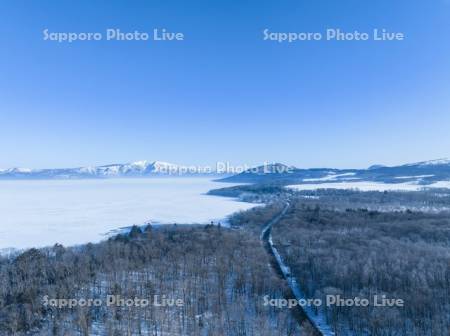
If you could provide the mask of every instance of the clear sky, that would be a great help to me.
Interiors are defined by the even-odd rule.
[[[261,0],[185,1],[157,0],[139,1],[39,1],[1,0],[0,5],[0,167],[66,167],[126,162],[144,159],[168,161],[181,164],[211,164],[219,160],[252,165],[266,161],[287,163],[302,167],[363,167],[377,163],[390,165],[450,156],[450,0],[324,0],[268,1]],[[344,31],[370,32],[375,28],[404,33],[407,40],[394,42],[364,41],[320,41],[285,43],[263,40],[263,32],[266,28],[274,32],[323,32],[328,28],[339,28]],[[152,32],[155,27],[185,34],[183,42],[129,41],[98,41],[63,43],[43,40],[43,29],[53,32],[104,32],[108,27],[128,31]]]

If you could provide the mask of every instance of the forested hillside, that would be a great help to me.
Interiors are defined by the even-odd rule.
[[[379,336],[404,335],[447,336],[450,325],[450,222],[448,193],[441,191],[409,193],[399,192],[369,192],[324,190],[304,192],[285,191],[278,186],[239,186],[217,192],[239,197],[243,193],[256,201],[270,203],[230,216],[230,227],[177,225],[140,228],[134,226],[129,233],[116,236],[101,243],[68,248],[59,245],[45,249],[30,249],[18,255],[0,258],[0,335],[7,335],[240,335],[317,335],[308,321],[297,317],[292,309],[265,304],[265,298],[278,299],[290,296],[286,285],[269,266],[273,261],[264,249],[259,238],[263,228],[289,204],[288,211],[272,228],[273,243],[308,299],[320,299],[325,303],[328,296],[339,296],[344,299],[369,299],[369,306],[320,305],[336,335]],[[50,299],[100,300],[103,304],[111,296],[127,299],[150,299],[148,306],[111,305],[58,307],[44,303]],[[404,306],[373,306],[374,295],[403,300]],[[161,301],[181,300],[181,306],[172,304],[156,306],[151,302],[156,297]]]
[[[284,285],[268,268],[268,258],[263,249],[258,238],[244,232],[210,226],[202,227],[178,226],[155,228],[148,227],[144,232],[135,227],[128,236],[123,235],[99,244],[70,248],[59,246],[43,250],[31,249],[14,258],[5,258],[0,261],[0,335],[7,335],[223,335],[312,335],[308,328],[301,330],[289,310],[264,305],[263,296],[283,297]],[[44,304],[45,298],[76,298],[105,300],[106,295],[119,295],[123,298],[152,298],[156,295],[170,299],[182,299],[183,305],[156,307],[151,304],[146,307],[106,306],[59,308]]]
[[[294,203],[286,216],[274,227],[272,232],[274,241],[284,260],[290,267],[293,274],[302,286],[303,291],[311,298],[319,298],[325,303],[327,294],[344,298],[366,298],[371,302],[367,307],[331,305],[325,309],[328,320],[338,335],[438,335],[447,336],[450,329],[450,220],[448,214],[429,214],[409,211],[392,213],[361,210],[335,211],[306,206],[300,201]],[[405,304],[400,307],[374,307],[374,295],[380,298],[383,294],[389,299],[401,299]]]
[[[408,192],[367,192],[336,190],[318,190],[284,195],[290,205],[287,213],[272,229],[273,242],[293,275],[308,298],[321,300],[323,304],[314,309],[325,309],[327,319],[337,335],[400,335],[447,336],[450,328],[450,221],[448,191]],[[265,219],[280,211],[284,203],[274,203],[268,206],[255,208],[248,211],[235,214],[230,221],[233,225],[256,234],[262,230]],[[367,306],[326,305],[327,296],[368,299],[371,303]],[[400,299],[404,303],[402,307],[374,306],[374,295],[379,298]],[[253,186],[255,194],[264,195],[265,186],[258,193]],[[409,209],[428,209],[423,212]]]

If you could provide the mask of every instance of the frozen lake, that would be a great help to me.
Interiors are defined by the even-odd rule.
[[[255,205],[223,197],[204,195],[211,189],[231,186],[231,184],[215,182],[205,178],[158,178],[138,179],[130,178],[128,179],[79,180],[38,180],[0,181],[0,249],[11,248],[41,247],[60,243],[66,246],[89,242],[94,242],[104,239],[106,234],[112,230],[136,224],[140,225],[149,221],[163,223],[207,223],[213,220],[219,220],[236,211],[247,209]]]

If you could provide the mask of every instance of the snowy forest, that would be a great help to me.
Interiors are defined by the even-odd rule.
[[[298,192],[273,186],[244,186],[213,191],[214,194],[251,199],[261,204],[249,210],[236,213],[230,217],[228,225],[165,225],[136,227],[99,243],[68,247],[58,245],[48,248],[26,250],[0,258],[0,335],[296,335],[322,335],[314,324],[300,309],[265,304],[265,298],[291,300],[292,293],[286,280],[274,266],[274,260],[264,247],[261,233],[268,223],[273,223],[271,238],[282,259],[308,299],[321,299],[324,303],[328,295],[350,298],[371,298],[375,295],[402,300],[403,307],[345,306],[336,305],[316,307],[316,313],[322,314],[335,335],[402,335],[447,336],[450,326],[450,236],[449,195],[442,190],[418,192],[368,192],[325,190]],[[43,301],[71,298],[104,303],[110,295],[122,298],[158,298],[170,303],[178,300],[181,305],[94,305],[56,306]]]

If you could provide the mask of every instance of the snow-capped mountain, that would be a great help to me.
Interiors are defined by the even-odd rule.
[[[413,166],[421,167],[436,166],[440,166],[444,165],[445,166],[450,165],[450,159],[446,158],[442,158],[444,159],[439,159],[426,161],[415,163],[403,165],[406,166],[410,167]]]
[[[406,183],[414,183],[418,185],[428,185],[442,181],[450,181],[450,159],[439,159],[389,167],[381,165],[374,165],[366,169],[345,169],[323,168],[311,168],[307,169],[291,168],[287,171],[277,171],[276,175],[272,171],[266,172],[264,167],[248,170],[240,174],[222,179],[227,182],[246,183],[278,183],[285,184],[308,183],[316,184],[319,183],[360,182]]]
[[[34,169],[22,168],[0,169],[0,179],[41,179],[86,178],[102,178],[125,177],[154,176],[187,176],[210,175],[214,175],[213,172],[207,173],[200,171],[196,171],[187,166],[182,166],[166,162],[158,161],[147,161],[143,160],[125,164],[113,164],[101,166],[93,166],[74,168],[52,169]]]
[[[55,179],[137,177],[166,176],[216,176],[226,182],[255,183],[279,182],[284,184],[289,183],[322,183],[352,181],[362,182],[367,181],[393,183],[413,182],[421,185],[425,185],[441,181],[450,181],[450,159],[440,159],[390,167],[381,165],[372,166],[367,169],[351,169],[317,168],[301,169],[279,163],[275,163],[253,168],[236,175],[218,174],[213,171],[200,168],[184,166],[160,161],[140,161],[124,164],[115,164],[62,169],[34,169],[22,168],[0,169],[0,179]]]

